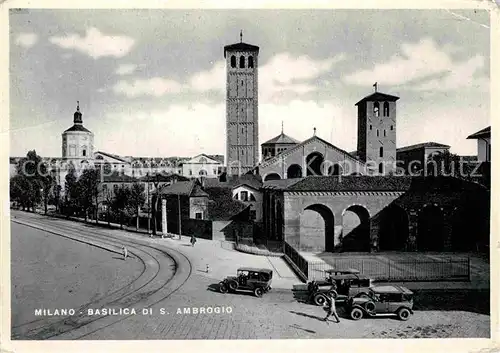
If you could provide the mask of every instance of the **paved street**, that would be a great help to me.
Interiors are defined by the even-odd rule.
[[[42,228],[101,244],[111,250],[119,248],[118,243],[123,242],[137,248],[136,258],[152,256],[159,260],[168,262],[174,260],[179,263],[175,274],[163,278],[162,283],[129,301],[115,301],[115,308],[136,308],[137,315],[107,316],[87,324],[86,318],[79,318],[76,325],[63,327],[53,336],[44,334],[43,330],[34,331],[43,338],[70,339],[247,339],[270,338],[353,338],[488,337],[490,321],[488,313],[489,293],[463,290],[461,294],[454,292],[434,291],[417,293],[415,314],[406,323],[390,318],[365,319],[356,322],[346,319],[341,308],[338,313],[344,318],[340,324],[320,322],[325,313],[322,308],[301,302],[290,288],[300,282],[291,276],[279,260],[246,254],[223,248],[217,243],[200,240],[194,248],[189,246],[188,239],[151,239],[142,234],[99,228],[79,223],[13,211],[14,221],[28,222]],[[126,262],[114,258],[117,254],[95,249],[87,251],[99,259],[87,262],[102,268],[102,273],[87,271],[81,280],[95,282],[84,291],[80,290],[74,303],[67,300],[59,305],[83,305],[98,293],[103,297],[127,281],[133,281],[141,271],[141,264],[136,260]],[[222,277],[232,273],[241,265],[265,266],[277,270],[277,286],[262,298],[241,294],[222,294],[215,291],[215,286]],[[52,247],[53,257],[45,257],[46,261],[54,263],[63,262],[61,266],[43,265],[36,278],[46,278],[47,288],[54,282],[54,272],[62,272],[58,276],[57,291],[74,283],[73,268],[63,264],[72,258],[58,254],[90,246],[62,238],[58,246]],[[36,251],[17,246],[15,251],[13,239],[13,274],[17,273],[15,281],[21,283],[33,276],[29,271],[14,268],[27,263],[44,262],[43,256],[36,257]],[[17,324],[29,319],[29,315],[21,313],[58,299],[44,292],[30,291],[22,294],[32,307],[21,310],[22,302],[13,300],[13,311],[18,312]],[[39,238],[42,231],[25,231],[26,227],[12,222],[12,238]],[[193,313],[193,308],[203,308],[222,312],[207,314]],[[106,271],[117,271],[117,284],[106,278]],[[82,263],[84,257],[94,259],[83,250],[77,250],[81,253],[74,260]],[[141,309],[147,306],[151,308],[151,314],[141,315]],[[14,261],[15,256],[29,259],[22,262]],[[28,240],[15,240],[21,245]],[[49,239],[57,235],[41,235]],[[130,277],[124,276],[123,271],[130,272]],[[211,268],[205,273],[207,262]],[[143,268],[149,268],[147,261]],[[190,308],[189,315],[184,309]]]

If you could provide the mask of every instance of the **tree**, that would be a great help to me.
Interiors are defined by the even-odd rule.
[[[130,190],[123,186],[122,187],[115,190],[115,194],[111,206],[114,211],[119,214],[119,218],[120,228],[123,229],[123,217],[127,211],[127,207],[129,203],[130,197]]]
[[[65,199],[64,204],[65,212],[68,217],[74,213],[77,209],[79,204],[78,191],[79,193],[77,181],[76,171],[73,165],[71,164],[68,171],[67,175],[65,177]]]
[[[459,156],[448,151],[444,151],[444,152],[431,155],[428,157],[426,166],[425,175],[438,176],[450,176],[462,179],[470,179],[471,174],[475,167],[475,162],[465,161]]]
[[[28,152],[26,157],[22,158],[18,163],[16,167],[17,175],[11,179],[11,197],[14,201],[18,201],[22,206],[25,209],[34,211],[34,206],[42,201],[42,196],[48,188],[44,188],[46,182],[49,175],[47,165],[39,155],[37,155],[35,150],[33,150]]]
[[[84,169],[79,179],[78,179],[76,188],[78,192],[79,205],[84,213],[85,221],[87,221],[89,209],[94,205],[94,200],[96,200],[99,192],[99,173],[97,169],[91,168],[87,168],[89,169]],[[95,206],[97,209],[97,202]]]
[[[139,215],[140,209],[144,204],[146,200],[145,193],[144,195],[145,190],[144,185],[136,182],[131,185],[130,194],[129,205],[133,214],[136,216],[136,231],[139,227]]]

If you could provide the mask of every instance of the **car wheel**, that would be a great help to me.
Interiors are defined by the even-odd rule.
[[[405,321],[409,319],[410,315],[410,311],[406,308],[402,308],[398,310],[397,314],[399,319],[403,321]]]
[[[237,283],[233,281],[229,282],[228,286],[230,291],[235,291],[237,288]]]
[[[353,308],[350,313],[350,315],[351,319],[355,320],[359,320],[363,317],[363,313],[361,309],[357,308]]]
[[[263,293],[263,289],[260,287],[256,288],[254,290],[254,295],[257,297],[262,297]]]
[[[225,283],[221,283],[219,287],[220,292],[223,293],[227,293],[228,291],[228,287]]]
[[[375,303],[371,301],[367,302],[364,306],[367,312],[372,313],[375,311]]]
[[[335,290],[331,290],[330,292],[329,290],[329,294],[331,294],[334,299],[337,299],[338,295],[338,294]]]
[[[316,294],[313,299],[314,303],[318,306],[324,306],[326,302],[326,299],[324,295],[322,294]]]

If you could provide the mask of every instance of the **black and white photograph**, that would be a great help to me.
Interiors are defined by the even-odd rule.
[[[485,348],[496,332],[490,278],[498,248],[493,245],[492,148],[492,7],[415,9],[143,8],[9,8],[8,15],[8,91],[6,191],[3,214],[10,261],[1,260],[10,284],[10,302],[1,301],[10,325],[3,339],[13,343],[23,341],[231,340],[236,351],[240,341],[263,340],[332,339],[363,339],[412,340],[441,339],[485,339]]]

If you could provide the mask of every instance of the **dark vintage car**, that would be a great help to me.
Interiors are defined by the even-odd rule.
[[[333,269],[325,271],[326,275],[325,280],[317,281],[312,281],[308,283],[308,294],[311,302],[322,307],[326,301],[326,296],[329,291],[338,302],[344,302],[350,298],[360,293],[366,293],[371,286],[371,279],[359,273],[359,271],[354,269]]]
[[[350,316],[354,320],[358,320],[365,316],[370,317],[391,314],[396,314],[400,320],[406,321],[413,313],[413,292],[406,287],[394,285],[386,285],[382,286],[375,286],[369,289],[369,293],[361,293],[349,300],[346,309]]]
[[[271,285],[273,274],[272,270],[268,269],[252,268],[245,268],[247,267],[237,269],[237,276],[229,276],[219,283],[219,290],[223,293],[241,291],[249,291],[253,292],[255,296],[260,297],[271,289]]]

